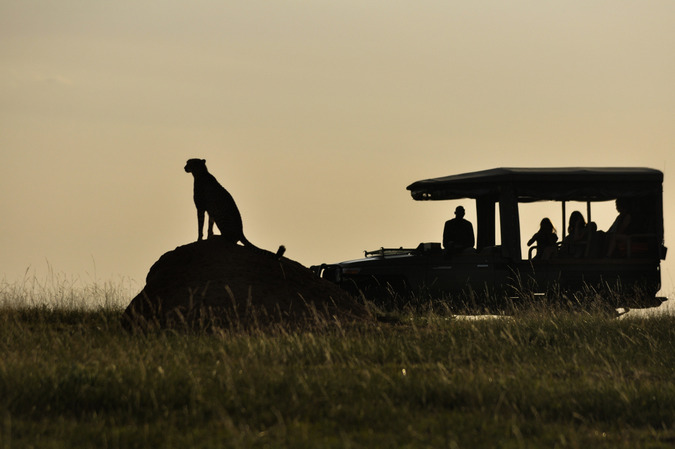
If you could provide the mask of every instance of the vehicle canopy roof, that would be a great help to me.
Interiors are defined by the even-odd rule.
[[[642,197],[662,194],[663,173],[656,169],[632,167],[609,167],[605,168],[571,167],[568,168],[498,168],[417,181],[407,187],[415,200],[444,200],[470,198],[476,199],[485,198],[498,198],[506,187],[514,193],[518,202],[528,202],[549,200],[558,201],[605,201],[623,197]]]

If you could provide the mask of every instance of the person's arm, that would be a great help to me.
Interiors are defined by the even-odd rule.
[[[443,248],[448,249],[449,243],[449,236],[448,227],[448,223],[447,220],[444,226],[442,244],[443,242]]]
[[[536,241],[537,234],[536,232],[528,242],[527,245],[530,246]]]

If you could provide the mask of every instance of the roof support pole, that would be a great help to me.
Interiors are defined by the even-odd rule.
[[[491,198],[476,198],[477,220],[477,242],[476,249],[479,251],[487,247],[495,246],[495,232],[496,228],[495,221],[495,200]]]
[[[509,184],[505,184],[500,187],[499,205],[500,215],[501,241],[502,247],[505,251],[506,256],[515,260],[521,260],[522,258],[519,216],[518,202],[513,185]]]
[[[562,229],[561,234],[562,236],[561,241],[565,239],[567,226],[566,225],[566,201],[562,200]]]

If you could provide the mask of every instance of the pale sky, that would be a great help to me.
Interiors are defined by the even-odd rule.
[[[413,201],[405,187],[416,180],[503,166],[645,166],[665,171],[666,246],[675,234],[675,190],[669,169],[675,166],[675,7],[673,0],[459,1],[299,1],[182,1],[0,0],[0,242],[0,281],[52,270],[87,281],[130,279],[142,286],[149,267],[165,252],[197,239],[196,213],[192,200],[192,177],[182,170],[186,159],[199,156],[234,197],[243,215],[245,235],[255,244],[272,250],[285,243],[288,257],[306,265],[360,258],[363,250],[440,241],[443,225],[458,203]],[[664,295],[673,293],[673,250],[663,266]],[[593,215],[601,230],[609,227],[616,213],[610,204],[604,214]],[[524,216],[526,240],[535,231],[541,215]],[[474,204],[464,201],[470,219],[474,217]],[[557,206],[550,216],[561,227]]]

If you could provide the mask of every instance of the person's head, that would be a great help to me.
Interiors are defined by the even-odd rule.
[[[548,233],[552,233],[556,232],[556,231],[552,223],[549,218],[545,218],[541,220],[540,225],[540,230]]]
[[[455,216],[458,218],[463,218],[465,214],[465,208],[464,210],[463,206],[457,206],[457,207],[455,210]]]
[[[575,211],[570,215],[569,224],[571,230],[577,226],[585,226],[586,224],[585,220],[582,214],[578,211]]]

